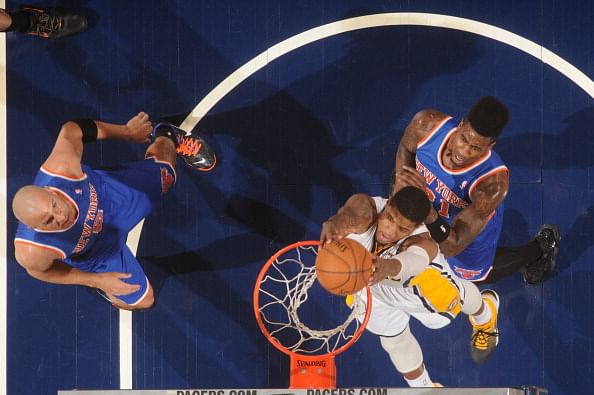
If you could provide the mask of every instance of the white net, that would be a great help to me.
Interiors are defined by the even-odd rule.
[[[257,287],[259,295],[259,304],[257,308],[267,332],[281,347],[298,354],[315,355],[331,353],[337,351],[355,336],[365,315],[365,304],[356,302],[360,299],[354,294],[355,302],[352,309],[345,302],[345,298],[329,294],[316,283],[315,262],[318,245],[304,245],[290,249],[273,261],[267,269]],[[316,329],[312,328],[313,319],[317,317]]]

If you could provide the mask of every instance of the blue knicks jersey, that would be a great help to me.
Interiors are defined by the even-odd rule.
[[[77,178],[67,177],[41,168],[35,178],[34,185],[51,188],[70,201],[76,207],[78,212],[76,220],[68,229],[56,231],[39,231],[20,223],[16,232],[15,242],[30,243],[56,252],[61,255],[64,262],[79,269],[89,271],[101,270],[102,261],[120,251],[125,242],[128,232],[134,224],[126,224],[126,217],[130,214],[121,209],[125,203],[134,207],[146,205],[144,201],[136,201],[136,205],[130,201],[130,194],[126,193],[127,187],[109,178],[105,172],[97,171],[83,165],[84,176]]]
[[[437,212],[449,223],[465,208],[469,206],[472,201],[472,193],[481,180],[498,172],[508,170],[497,153],[491,150],[472,164],[462,169],[449,169],[442,163],[442,155],[448,141],[460,122],[450,117],[446,117],[417,144],[416,161],[416,169],[425,179],[427,186],[427,192],[432,203]],[[448,261],[456,273],[461,277],[476,281],[485,278],[490,270],[502,225],[504,206],[503,202],[492,214],[491,218],[485,228],[463,252],[454,257],[448,257]]]

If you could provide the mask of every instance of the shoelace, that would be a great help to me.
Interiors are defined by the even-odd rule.
[[[52,34],[57,33],[61,30],[62,26],[62,22],[60,17],[56,16],[52,16],[46,13],[43,13],[37,16],[37,21],[32,32],[46,37]]]
[[[488,349],[489,343],[489,337],[498,337],[499,333],[495,331],[496,332],[488,332],[481,329],[480,329],[473,335],[472,340],[472,342],[475,348],[482,349]]]
[[[202,146],[202,145],[197,139],[187,136],[182,136],[182,140],[177,149],[177,152],[182,155],[190,157],[190,156],[194,156],[198,154]]]

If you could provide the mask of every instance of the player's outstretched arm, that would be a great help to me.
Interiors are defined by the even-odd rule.
[[[353,233],[357,234],[365,232],[377,219],[377,210],[373,199],[367,195],[363,194],[355,194],[348,199],[344,206],[339,209],[338,212],[323,223],[320,238],[320,242],[322,245],[336,239],[342,238],[349,234]]]
[[[428,233],[421,234],[409,237],[401,247],[397,255],[390,259],[386,259],[378,257],[374,257],[372,270],[372,274],[369,280],[369,285],[372,285],[388,277],[403,281],[418,274],[424,270],[430,262],[434,259],[438,252],[438,246]]]
[[[81,162],[83,153],[83,143],[104,139],[120,139],[138,143],[147,142],[152,128],[149,117],[146,113],[141,112],[130,119],[126,124],[122,125],[112,124],[100,121],[95,121],[88,119],[84,119],[66,122],[62,127],[51,153],[43,165],[45,169],[64,175],[74,177],[78,177],[82,176]]]
[[[472,193],[471,197],[472,203],[455,217],[452,223],[448,237],[444,241],[440,242],[440,250],[447,256],[455,256],[461,252],[482,232],[492,216],[494,211],[500,204],[504,200],[509,188],[509,177],[507,171],[500,171],[480,182]],[[436,211],[432,209],[426,223],[432,223],[438,219]]]
[[[398,177],[398,173],[401,172],[404,166],[415,168],[415,160],[417,145],[421,139],[425,137],[435,126],[439,122],[446,116],[437,110],[427,109],[418,112],[407,126],[397,148],[395,156],[395,167],[393,172],[392,183],[390,190],[390,196],[406,185],[400,183]]]
[[[39,280],[50,283],[66,285],[81,285],[100,289],[109,295],[125,295],[138,291],[140,286],[127,283],[121,280],[131,276],[125,273],[93,273],[81,271],[68,265],[59,261],[64,257],[54,251],[29,244],[30,243],[15,242],[15,255],[18,263],[25,268],[28,274]]]

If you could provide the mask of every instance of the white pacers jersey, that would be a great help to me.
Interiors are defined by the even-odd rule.
[[[366,329],[375,334],[388,337],[398,335],[406,329],[411,315],[417,319],[428,328],[435,329],[446,326],[455,318],[455,314],[435,312],[421,295],[416,294],[414,288],[405,286],[409,279],[386,279],[371,287],[373,299],[372,304],[372,311]],[[464,303],[464,288],[461,281],[452,271],[443,255],[440,251],[430,265],[445,274],[459,290],[461,303]],[[369,251],[373,251],[377,223],[361,234],[349,234],[348,238],[358,241]],[[380,253],[380,257],[386,259],[393,259],[404,239],[402,239],[389,248]],[[377,213],[381,212],[387,203],[387,199],[379,197],[374,197]],[[423,223],[409,235],[411,236],[429,231]],[[366,290],[364,289],[358,293],[362,301],[366,302]]]

